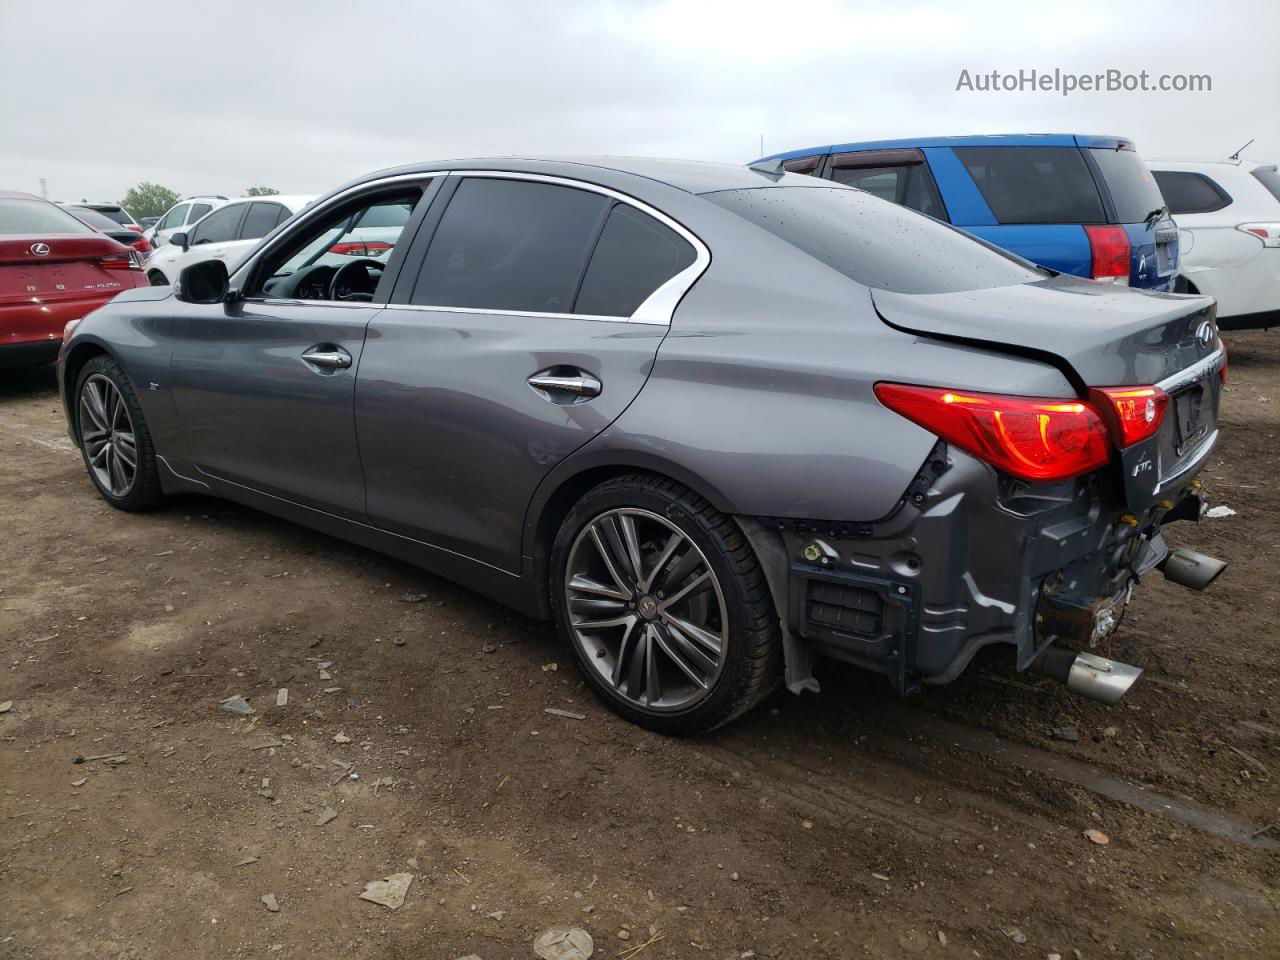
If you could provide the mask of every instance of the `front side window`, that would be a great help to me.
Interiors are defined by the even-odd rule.
[[[255,240],[263,237],[272,230],[281,219],[281,213],[285,208],[280,204],[269,202],[256,202],[249,205],[249,209],[240,228],[239,239],[244,240]]]
[[[189,204],[180,204],[169,211],[158,225],[158,229],[173,229],[182,225],[185,221],[185,217],[189,208]]]
[[[194,223],[202,218],[212,209],[212,205],[207,203],[192,203],[190,209],[190,213],[186,222]]]
[[[1077,147],[954,147],[954,152],[964,165],[1000,224],[1098,224],[1107,222],[1100,194],[1081,152]]]
[[[1152,171],[1170,214],[1176,215],[1211,212],[1221,209],[1230,203],[1231,199],[1222,188],[1213,181],[1199,173],[1182,171]]]
[[[793,158],[783,162],[783,168],[788,172],[809,175],[814,175],[819,167],[822,157],[820,156],[811,156],[807,157]]]
[[[416,186],[343,204],[284,237],[255,269],[246,292],[248,296],[316,300],[372,300],[385,266],[402,235],[405,227],[422,196],[422,189]],[[262,206],[280,206],[263,202]]]
[[[189,238],[191,245],[228,242],[236,239],[239,224],[244,212],[244,204],[234,204],[222,208],[208,215],[193,228]]]
[[[434,234],[410,300],[413,304],[540,313],[571,313],[578,286],[602,218],[612,201],[602,195],[575,188],[525,180],[469,177],[460,182]]]
[[[692,264],[697,255],[691,244],[668,227],[647,214],[624,203],[618,203],[613,206],[593,252],[572,312],[590,315],[628,317],[662,284]]]

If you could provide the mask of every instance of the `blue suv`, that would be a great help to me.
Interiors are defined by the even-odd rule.
[[[781,161],[784,169],[848,184],[942,220],[1054,271],[1146,289],[1170,291],[1178,271],[1178,234],[1153,177],[1131,141],[1120,137],[1047,134],[947,137],[835,144],[776,154],[757,162]]]

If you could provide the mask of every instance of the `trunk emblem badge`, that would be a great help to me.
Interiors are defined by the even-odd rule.
[[[45,256],[50,253],[50,249],[49,245],[43,242],[36,242],[31,245],[29,249],[30,253],[35,256]]]
[[[1201,323],[1196,331],[1196,339],[1203,345],[1207,346],[1211,342],[1214,332],[1212,323],[1207,320]]]

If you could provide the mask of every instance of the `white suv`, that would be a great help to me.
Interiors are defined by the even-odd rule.
[[[194,224],[214,209],[228,202],[227,197],[217,196],[198,196],[187,198],[172,206],[145,234],[155,249],[167,243],[171,234]]]
[[[1148,160],[1148,165],[1180,230],[1180,255],[1179,276],[1175,290],[1210,295],[1218,300],[1218,323],[1224,329],[1267,328],[1280,325],[1280,173],[1275,165],[1234,158],[1218,161]]]
[[[312,201],[314,196],[273,196],[244,198],[224,202],[193,226],[172,232],[169,243],[155,251],[144,265],[151,285],[170,285],[186,265],[208,259],[222,259],[230,273],[254,247],[257,242]]]

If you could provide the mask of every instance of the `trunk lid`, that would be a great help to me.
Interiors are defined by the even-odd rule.
[[[127,264],[133,250],[103,234],[52,234],[37,236],[0,236],[0,304],[43,303],[107,296],[135,285],[131,277],[126,276],[127,267],[111,269],[105,263]]]
[[[1090,386],[1160,386],[1169,396],[1169,404],[1158,434],[1121,451],[1126,498],[1131,508],[1142,509],[1201,464],[1216,437],[1221,387],[1219,374],[1224,358],[1215,322],[1215,304],[1210,298],[1143,293],[1061,276],[1033,283],[943,294],[903,294],[873,289],[873,301],[883,322],[908,332],[1005,351],[1044,360],[1060,368],[1084,399]]]

